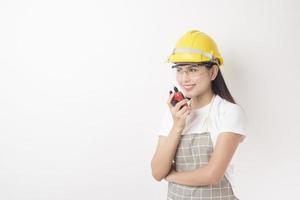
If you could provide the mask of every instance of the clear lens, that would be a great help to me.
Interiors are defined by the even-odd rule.
[[[183,68],[183,64],[179,64],[171,67],[175,69],[177,77],[178,76],[183,76],[184,72],[185,73],[189,76],[193,76],[191,77],[197,76],[203,73],[205,69],[205,66],[204,65],[194,64],[184,64],[184,66],[186,66],[184,70]]]

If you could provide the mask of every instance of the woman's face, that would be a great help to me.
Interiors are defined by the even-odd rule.
[[[183,91],[185,96],[192,98],[203,94],[208,90],[211,89],[211,82],[214,78],[213,68],[209,69],[208,69],[204,66],[199,66],[188,64],[185,65],[179,65],[181,66],[174,70],[176,70],[176,79],[179,85]]]

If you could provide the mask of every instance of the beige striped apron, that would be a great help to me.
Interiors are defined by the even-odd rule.
[[[197,133],[182,135],[179,142],[174,159],[174,164],[177,172],[186,171],[191,171],[196,169],[202,166],[207,164],[213,151],[213,145],[210,132],[208,130],[208,123],[210,123],[210,119],[209,117],[215,96],[213,96],[211,104],[208,113],[205,119],[204,126],[205,131],[201,133]],[[224,176],[218,184],[201,186],[190,186],[169,182],[168,185],[168,190],[167,199],[170,200],[239,200],[233,193],[231,185],[227,178]]]

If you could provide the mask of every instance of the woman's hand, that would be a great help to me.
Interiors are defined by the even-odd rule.
[[[191,110],[190,106],[184,106],[184,107],[180,109],[180,107],[187,103],[189,101],[188,99],[184,99],[180,101],[174,106],[171,103],[171,101],[175,93],[173,91],[172,95],[171,93],[167,102],[169,108],[171,113],[172,113],[173,122],[173,126],[175,126],[181,129],[184,129],[186,125],[186,119],[189,114],[190,114]]]

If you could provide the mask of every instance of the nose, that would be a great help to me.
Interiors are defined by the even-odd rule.
[[[190,78],[187,72],[184,72],[182,76],[182,79],[184,82],[189,80]]]

